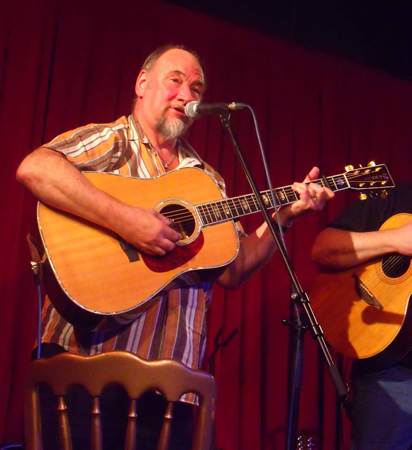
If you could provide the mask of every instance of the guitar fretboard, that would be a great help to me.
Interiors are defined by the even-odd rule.
[[[203,226],[211,225],[231,220],[235,220],[243,216],[255,213],[261,210],[255,194],[248,194],[246,195],[201,204],[196,207],[202,221]],[[273,195],[277,206],[289,205],[299,200],[299,195],[293,190],[291,186],[284,187],[273,189]],[[350,187],[344,174],[321,178],[311,182],[325,187],[329,187],[332,191],[339,191]],[[270,209],[276,207],[269,189],[260,193],[265,204]]]

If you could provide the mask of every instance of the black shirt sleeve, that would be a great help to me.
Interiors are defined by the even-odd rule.
[[[394,188],[388,191],[388,196],[384,199],[380,197],[369,197],[365,201],[358,200],[349,205],[336,219],[331,222],[328,226],[345,230],[358,232],[375,231],[379,229],[385,221],[395,214],[402,213],[408,213],[412,214],[412,184],[401,184]]]

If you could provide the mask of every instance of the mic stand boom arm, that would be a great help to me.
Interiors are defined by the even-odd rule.
[[[319,345],[328,367],[329,373],[334,384],[339,398],[343,403],[347,394],[344,383],[336,366],[333,361],[324,338],[323,331],[318,323],[311,307],[308,295],[303,290],[290,262],[287,252],[280,240],[278,232],[259,191],[249,169],[232,128],[229,111],[224,111],[220,116],[223,128],[228,132],[232,140],[235,151],[261,210],[265,220],[280,253],[291,280],[293,290],[292,299],[300,304],[306,315],[308,322],[308,326]],[[290,397],[295,400],[289,409],[287,449],[296,448],[297,435],[296,431],[298,419],[296,412],[296,407],[298,399],[294,392]],[[298,330],[298,336],[303,337],[301,330]],[[294,368],[294,375],[297,376],[297,368]]]

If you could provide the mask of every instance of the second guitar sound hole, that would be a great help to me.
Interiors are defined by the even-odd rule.
[[[411,258],[409,257],[397,254],[392,254],[384,257],[382,261],[382,268],[385,275],[391,278],[397,278],[405,274],[407,270],[408,270],[410,266]]]

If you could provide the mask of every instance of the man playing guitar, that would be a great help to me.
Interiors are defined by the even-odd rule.
[[[352,422],[352,445],[355,450],[377,449],[388,450],[406,450],[412,448],[412,319],[410,297],[412,291],[412,268],[410,262],[412,254],[412,184],[404,184],[390,190],[387,198],[370,199],[353,203],[317,236],[312,249],[312,258],[322,272],[312,291],[312,302],[320,324],[324,328],[326,340],[342,354],[354,359],[353,372],[353,396],[347,408]]]

